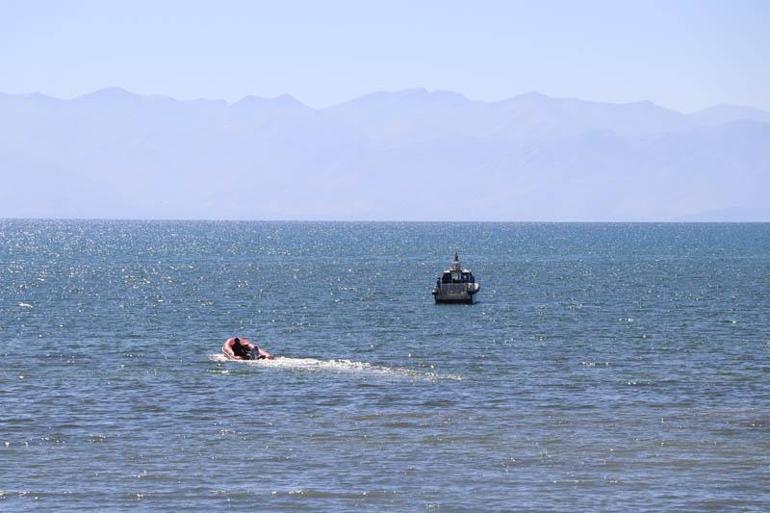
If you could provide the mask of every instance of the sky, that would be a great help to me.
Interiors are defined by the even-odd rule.
[[[235,101],[247,95],[272,97],[287,93],[318,109],[376,91],[421,88],[457,91],[474,100],[494,101],[533,91],[552,96],[614,102],[651,101],[686,113],[723,103],[753,106],[770,112],[770,0],[678,1],[432,1],[210,1],[70,1],[0,0],[0,91],[13,94],[37,92],[68,99],[100,88],[118,86],[140,94],[162,94],[181,99],[214,98]]]

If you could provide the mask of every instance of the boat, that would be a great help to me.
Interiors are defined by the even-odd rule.
[[[453,261],[449,269],[445,270],[437,279],[436,284],[432,292],[436,303],[458,303],[473,304],[474,300],[474,296],[480,289],[480,285],[475,280],[475,278],[471,270],[462,267],[456,252]]]

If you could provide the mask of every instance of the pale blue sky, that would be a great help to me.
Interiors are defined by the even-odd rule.
[[[0,91],[11,93],[39,92],[68,98],[106,86],[119,86],[138,93],[157,93],[184,99],[203,97],[236,100],[248,94],[270,97],[288,92],[313,107],[323,107],[374,91],[421,87],[461,92],[472,99],[495,100],[534,90],[550,95],[618,102],[648,99],[670,108],[688,112],[723,102],[770,108],[770,1],[756,0],[623,2],[619,1],[382,1],[207,1],[0,1]]]

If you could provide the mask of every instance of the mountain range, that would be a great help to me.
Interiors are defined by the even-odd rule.
[[[457,93],[419,89],[371,94],[328,108],[312,109],[287,94],[271,99],[249,96],[232,104],[219,100],[182,101],[163,96],[140,95],[112,87],[65,101],[39,94],[19,95],[0,94],[0,217],[47,218],[521,221],[770,221],[770,113],[749,107],[720,105],[687,115],[646,101],[621,104],[583,101],[530,93],[495,102],[472,101]]]

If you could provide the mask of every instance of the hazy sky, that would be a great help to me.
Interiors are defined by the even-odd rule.
[[[313,107],[323,107],[374,91],[420,87],[458,91],[473,99],[495,100],[534,90],[550,95],[619,102],[648,99],[665,106],[687,112],[720,103],[752,105],[770,111],[770,0],[598,2],[580,1],[347,1],[128,1],[0,1],[0,91],[11,93],[39,92],[68,98],[106,86],[118,86],[140,93],[157,93],[184,99],[203,97],[236,100],[248,94],[270,97],[288,92]]]

